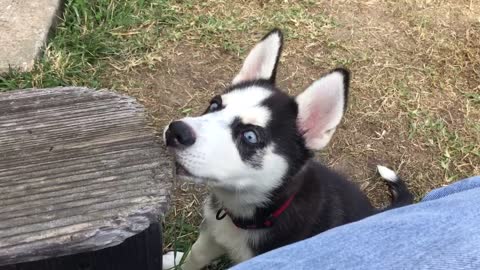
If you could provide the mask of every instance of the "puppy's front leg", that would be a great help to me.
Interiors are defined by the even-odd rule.
[[[218,244],[208,232],[209,231],[200,231],[200,235],[196,241],[193,245],[184,262],[181,266],[181,270],[197,270],[201,269],[209,264],[213,260],[221,256],[226,252],[224,248]],[[163,270],[169,269],[173,267],[173,253],[169,252],[163,256]],[[177,253],[176,264],[180,262],[183,253]]]
[[[199,237],[193,245],[182,267],[183,270],[193,270],[200,269],[206,266],[213,260],[223,255],[226,251],[223,247],[218,244],[209,233],[207,229],[203,231],[201,231]]]

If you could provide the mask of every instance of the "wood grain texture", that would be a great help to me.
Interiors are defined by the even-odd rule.
[[[171,163],[151,128],[147,126],[143,108],[133,98],[108,91],[99,91],[71,87],[14,91],[0,94],[0,265],[22,262],[94,250],[116,245],[144,230],[159,219],[168,206],[172,176]]]

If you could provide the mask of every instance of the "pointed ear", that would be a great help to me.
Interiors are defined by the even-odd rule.
[[[279,29],[274,29],[264,37],[262,39],[250,52],[244,62],[240,71],[233,80],[231,84],[236,84],[247,81],[263,79],[268,80],[272,83],[275,83],[277,65],[280,57],[283,41],[283,35]]]
[[[302,93],[295,98],[299,108],[298,119],[298,126],[304,137],[307,147],[314,150],[318,150],[324,148],[330,140],[337,126],[341,120],[347,104],[348,91],[350,76],[349,71],[344,69],[336,69],[315,82]]]

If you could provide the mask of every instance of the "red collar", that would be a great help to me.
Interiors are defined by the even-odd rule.
[[[255,219],[246,219],[236,218],[232,216],[226,208],[221,208],[217,211],[216,218],[217,220],[221,220],[227,215],[229,216],[236,227],[243,229],[256,229],[269,228],[274,225],[275,221],[289,206],[297,194],[293,194],[278,208],[272,213],[266,217],[260,220]]]

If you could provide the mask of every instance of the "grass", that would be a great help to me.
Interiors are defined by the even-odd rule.
[[[33,87],[44,87],[68,85],[79,85],[93,87],[104,87],[109,86],[103,78],[107,77],[110,69],[124,70],[140,65],[152,64],[159,60],[162,43],[157,41],[163,29],[175,23],[175,13],[169,9],[169,1],[157,0],[123,1],[100,0],[96,1],[80,0],[68,0],[65,4],[65,10],[62,21],[56,30],[54,37],[50,40],[44,54],[37,62],[33,71],[26,73],[20,73],[13,70],[0,78],[0,89],[4,90]]]
[[[480,174],[480,47],[480,7],[467,0],[414,1],[410,0],[345,1],[241,1],[145,0],[141,1],[111,0],[67,0],[63,20],[33,70],[27,73],[12,72],[0,76],[0,92],[20,88],[77,85],[99,88],[110,88],[133,95],[147,108],[153,123],[159,130],[171,119],[201,112],[211,96],[222,91],[234,75],[247,51],[269,28],[280,27],[285,31],[286,43],[278,77],[280,86],[291,94],[297,94],[328,69],[344,64],[352,70],[353,76],[349,109],[329,148],[318,155],[326,164],[347,174],[363,188],[376,205],[384,205],[389,199],[373,168],[380,163],[395,168],[407,182],[418,199],[432,189],[469,176]],[[176,189],[171,211],[166,218],[165,235],[165,249],[188,250],[197,235],[197,227],[201,220],[201,202],[207,190],[183,183]],[[229,262],[222,260],[209,269],[223,269]]]
[[[466,138],[460,135],[461,131],[450,128],[448,122],[443,118],[424,111],[415,111],[410,114],[411,119],[410,123],[411,131],[409,138],[413,140],[417,138],[422,142],[425,147],[436,148],[442,153],[441,157],[437,160],[437,164],[441,167],[444,172],[444,181],[448,183],[457,179],[468,176],[470,169],[474,167],[474,163],[480,156],[480,147],[478,143],[478,138]]]
[[[193,1],[178,2],[170,0],[151,0],[131,1],[109,0],[68,0],[65,4],[65,12],[53,38],[49,42],[44,54],[37,62],[32,72],[22,73],[13,70],[0,78],[0,90],[3,91],[20,88],[61,86],[66,85],[78,85],[94,87],[112,87],[106,78],[111,70],[124,71],[140,66],[151,66],[162,61],[164,47],[184,39],[192,39],[211,48],[219,48],[237,53],[243,52],[235,39],[234,33],[241,33],[265,22],[263,29],[269,29],[279,25],[284,25],[287,32],[292,32],[288,38],[302,38],[300,34],[293,32],[292,27],[305,26],[318,28],[335,24],[331,20],[320,15],[307,13],[305,4],[293,4],[287,9],[272,9],[262,16],[251,15],[238,23],[236,8],[230,8],[228,3],[206,2],[197,3]]]

